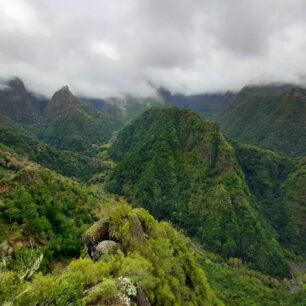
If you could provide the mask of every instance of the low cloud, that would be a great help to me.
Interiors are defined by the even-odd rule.
[[[126,94],[149,95],[153,93],[150,82],[158,86],[164,86],[176,92],[193,93],[211,91],[240,89],[245,84],[263,82],[305,82],[306,68],[306,6],[304,0],[235,0],[231,1],[195,0],[90,0],[86,1],[76,0],[0,0],[0,78],[18,76],[24,80],[27,86],[38,93],[49,96],[61,86],[68,84],[75,93],[90,96],[105,96]]]

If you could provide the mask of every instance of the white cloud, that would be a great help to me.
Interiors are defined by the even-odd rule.
[[[248,83],[275,81],[305,82],[306,72],[306,5],[304,0],[217,0],[90,0],[86,1],[80,0],[0,0],[0,77],[19,75],[30,88],[38,92],[49,95],[66,83],[78,93],[94,96],[106,96],[127,93],[144,95],[153,94],[148,81],[167,87],[172,90],[190,93],[219,90],[238,89]]]
[[[93,41],[90,45],[92,52],[98,55],[104,56],[111,60],[115,61],[119,61],[120,59],[120,55],[118,51],[116,49],[110,42],[102,41]]]

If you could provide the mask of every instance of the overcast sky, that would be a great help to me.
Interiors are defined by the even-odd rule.
[[[293,82],[306,83],[306,1],[302,0],[0,0],[0,77],[4,78],[15,75],[23,79],[28,87],[35,91],[49,96],[61,86],[68,84],[75,93],[91,96],[105,96],[125,94],[151,95],[152,91],[148,83],[166,87],[175,92],[192,93],[238,89],[246,84],[262,82]]]

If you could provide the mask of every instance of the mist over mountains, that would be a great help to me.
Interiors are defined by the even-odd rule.
[[[305,244],[305,180],[304,89],[298,85],[276,84],[243,87],[239,92],[209,93],[190,95],[172,93],[164,88],[158,88],[155,96],[144,98],[130,96],[105,98],[80,97],[72,93],[68,86],[63,86],[48,99],[34,94],[26,88],[21,79],[15,78],[5,82],[0,91],[0,222],[1,234],[0,251],[5,263],[0,272],[5,292],[0,292],[0,301],[28,305],[47,302],[50,298],[55,303],[61,300],[89,305],[118,305],[125,299],[136,305],[185,305],[186,300],[191,305],[241,305],[249,304],[262,305],[301,305],[305,296],[304,281]],[[237,141],[273,148],[276,152],[244,144]],[[64,297],[61,289],[73,287]],[[59,275],[56,269],[57,265],[65,266]],[[40,285],[49,281],[48,287]],[[289,124],[293,117],[296,124]]]
[[[0,305],[9,306],[251,306],[306,306],[306,65],[306,2],[302,0],[166,0],[51,0],[0,0]]]

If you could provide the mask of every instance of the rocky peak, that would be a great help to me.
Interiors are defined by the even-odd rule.
[[[54,94],[50,101],[49,101],[47,109],[47,114],[52,115],[60,115],[65,113],[70,110],[74,107],[80,105],[80,101],[72,94],[68,86],[66,85],[56,92]]]
[[[53,99],[53,101],[60,98],[61,99],[70,99],[74,97],[69,88],[68,85],[63,86],[62,88],[55,92],[51,100],[52,101]]]
[[[7,83],[7,84],[9,87],[17,92],[24,93],[22,92],[26,92],[26,89],[23,82],[20,78],[16,77],[12,79],[10,79]]]

